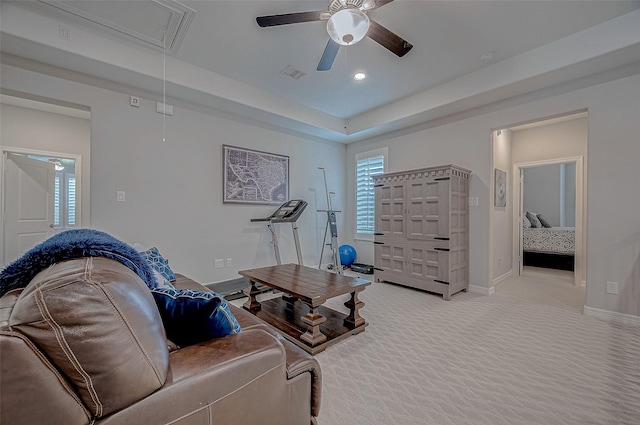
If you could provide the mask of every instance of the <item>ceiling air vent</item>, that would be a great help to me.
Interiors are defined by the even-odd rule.
[[[82,1],[60,0],[40,0],[40,3],[50,6],[65,14],[101,30],[108,30],[145,46],[160,50],[165,50],[169,53],[176,54],[195,15],[196,11],[174,0],[130,1]]]
[[[288,76],[297,80],[306,75],[305,73],[301,71],[296,69],[289,65],[281,71],[280,72],[280,73]]]

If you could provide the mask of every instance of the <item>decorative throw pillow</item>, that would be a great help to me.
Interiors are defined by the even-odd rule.
[[[154,268],[153,269],[153,274],[155,282],[156,283],[155,288],[162,289],[175,289],[174,285],[160,272]]]
[[[523,216],[523,228],[531,228],[531,223],[526,216]]]
[[[168,339],[180,346],[186,346],[240,332],[241,328],[238,322],[231,312],[225,299],[218,293],[178,289],[152,289],[151,291],[159,309]]]
[[[174,273],[170,267],[169,268],[168,262],[160,253],[156,247],[153,247],[141,253],[140,254],[150,263],[151,267],[161,273],[168,281],[175,281],[176,277]]]
[[[527,211],[525,215],[529,219],[532,228],[542,228],[542,225],[536,214],[535,214],[531,212]]]
[[[541,224],[543,228],[549,228],[553,227],[551,225],[546,218],[541,214],[537,214],[537,217]]]

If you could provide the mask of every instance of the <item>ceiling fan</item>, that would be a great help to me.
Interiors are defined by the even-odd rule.
[[[351,45],[356,43],[366,36],[372,39],[401,58],[412,49],[413,45],[368,17],[367,13],[389,3],[394,0],[330,0],[329,7],[327,11],[312,11],[256,17],[257,24],[261,27],[267,27],[306,22],[327,20],[327,31],[330,37],[317,68],[318,72],[330,70],[341,45]]]

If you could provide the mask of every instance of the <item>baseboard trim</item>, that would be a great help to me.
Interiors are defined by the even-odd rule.
[[[587,306],[585,304],[583,311],[584,315],[594,317],[605,321],[619,323],[627,325],[640,325],[640,316],[637,316],[628,314],[605,310]]]
[[[474,285],[469,285],[469,289],[468,289],[470,293],[474,293],[484,295],[494,295],[495,293],[495,286],[490,287],[490,288]]]
[[[511,276],[513,271],[511,270],[508,271],[508,272],[494,279],[493,282],[494,287]]]

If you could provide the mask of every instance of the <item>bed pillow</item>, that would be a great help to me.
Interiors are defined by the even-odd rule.
[[[159,251],[156,247],[152,247],[152,248],[140,253],[150,264],[152,267],[163,275],[165,279],[171,282],[176,280],[176,276],[170,267],[167,260],[161,255]]]
[[[212,292],[206,292],[184,289],[157,288],[151,290],[159,310],[167,334],[167,338],[182,347],[240,332],[241,328],[238,322],[231,312],[225,299],[219,294]]]
[[[531,223],[525,214],[525,216],[523,218],[523,228],[531,228]]]
[[[543,228],[551,228],[552,226],[545,217],[541,214],[537,214],[537,217],[541,224]]]
[[[532,228],[541,228],[543,227],[541,223],[536,214],[535,214],[531,212],[527,211],[525,215],[526,215],[527,219],[529,219]]]

